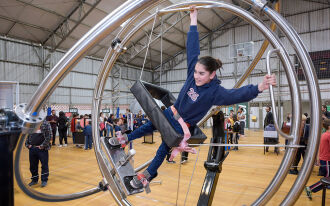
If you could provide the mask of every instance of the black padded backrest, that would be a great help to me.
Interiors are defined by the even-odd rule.
[[[163,113],[163,112],[159,107],[149,92],[141,81],[136,81],[134,85],[130,89],[133,94],[143,109],[150,119],[155,128],[161,133],[161,136],[164,142],[170,147],[175,147],[179,145],[183,138],[183,135],[180,134],[176,132]],[[154,89],[154,94],[157,93],[155,89],[157,87],[150,87],[150,83],[148,88],[152,88]]]
[[[168,107],[174,104],[176,100],[176,99],[172,94],[171,92],[159,86],[145,82],[141,81],[141,82],[149,92],[153,98],[160,100],[166,107]]]
[[[202,144],[207,138],[207,137],[198,126],[193,126],[189,128],[191,135],[191,137],[187,140],[188,144]]]

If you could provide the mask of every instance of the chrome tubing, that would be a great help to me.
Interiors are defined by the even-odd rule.
[[[260,60],[262,56],[267,48],[269,44],[269,42],[266,38],[266,40],[264,40],[262,45],[252,62],[249,66],[248,68],[240,78],[234,86],[233,88],[239,88],[247,78],[253,70],[257,64]],[[197,125],[200,126],[204,124],[210,117],[220,111],[221,106],[213,106],[203,118],[199,121]],[[280,4],[278,1],[275,5],[275,10],[279,12],[280,10]],[[276,23],[272,22],[270,27],[272,31],[275,31],[276,27]]]
[[[298,141],[299,125],[300,120],[299,116],[300,112],[300,93],[293,66],[285,49],[280,41],[267,26],[260,21],[259,18],[240,8],[223,2],[205,1],[192,1],[174,5],[158,11],[158,13],[167,13],[166,11],[170,9],[174,9],[177,7],[182,7],[197,4],[208,4],[214,7],[218,7],[218,8],[234,14],[242,18],[251,24],[257,27],[260,32],[267,38],[274,48],[282,49],[283,54],[279,56],[283,64],[288,77],[289,82],[293,82],[290,85],[291,95],[294,105],[298,105],[294,109],[291,136],[295,138],[289,144],[296,145]],[[109,48],[107,58],[105,58],[102,64],[102,68],[99,73],[95,91],[94,92],[93,109],[96,111],[93,111],[93,126],[97,128],[97,117],[100,110],[102,91],[103,93],[103,85],[105,85],[106,79],[101,77],[107,76],[109,73],[120,52],[120,49],[115,54],[113,50]],[[285,178],[297,148],[289,148],[287,151],[279,169],[277,176],[273,178],[272,187],[272,196],[276,192]],[[152,15],[138,25],[126,36],[118,47],[122,49],[134,33],[140,29],[140,27],[144,25],[152,19],[153,19],[154,15]],[[96,139],[97,137],[98,130],[94,131]],[[187,11],[187,8],[183,9]]]
[[[280,127],[278,123],[278,119],[277,115],[276,106],[274,95],[273,86],[271,85],[270,84],[269,88],[271,100],[273,111],[275,127],[278,132],[282,136],[287,139],[292,139],[293,137],[286,134],[282,132]],[[270,60],[270,58],[271,54],[276,53],[280,55],[281,51],[278,49],[273,49],[268,51],[266,58],[266,67],[268,75],[271,75]]]
[[[294,183],[289,192],[285,198],[280,205],[293,205],[299,197],[305,186],[311,174],[316,157],[320,139],[321,111],[321,102],[319,86],[317,80],[317,78],[313,64],[307,50],[302,41],[297,33],[283,17],[278,13],[269,8],[266,4],[263,8],[259,7],[265,15],[272,21],[276,23],[279,28],[285,35],[288,39],[295,51],[301,63],[306,79],[310,96],[311,102],[311,124],[309,140],[303,164],[299,173]],[[267,199],[271,198],[270,192],[270,188],[267,188],[261,196],[257,199],[253,205],[264,205]],[[250,5],[254,5],[255,1],[253,0],[242,0]]]
[[[99,168],[104,177],[104,181],[108,183],[108,189],[118,205],[131,205],[122,189],[120,187],[114,180],[112,173],[112,171],[115,171],[115,165],[109,162],[106,155],[103,151],[101,147],[101,140],[100,135],[98,131],[98,127],[100,107],[102,102],[102,97],[107,80],[113,66],[116,60],[123,51],[124,53],[125,45],[133,35],[133,34],[137,32],[137,27],[131,28],[130,27],[139,20],[139,16],[144,15],[150,9],[165,1],[163,0],[161,1],[157,1],[147,7],[139,13],[137,12],[132,15],[134,15],[122,29],[120,30],[115,39],[121,39],[121,43],[117,44],[114,48],[109,47],[109,48],[104,58],[95,84],[95,88],[93,94],[93,102],[92,100],[93,107],[92,111],[93,139],[95,155],[99,165]],[[156,14],[153,14],[138,24],[141,27],[146,24],[153,19]],[[150,164],[150,161],[149,161],[143,165],[147,166]],[[126,38],[121,38],[126,34]]]
[[[316,158],[320,140],[321,130],[321,98],[319,86],[317,81],[317,77],[314,66],[306,48],[303,43],[296,31],[292,28],[282,16],[267,7],[265,7],[264,11],[267,16],[278,25],[281,30],[287,37],[293,47],[299,58],[302,65],[308,86],[311,101],[310,103],[311,117],[309,143],[308,141],[307,151],[305,155],[303,164],[301,168],[298,176],[289,192],[285,198],[280,205],[293,205],[303,190],[312,172],[314,163]]]
[[[81,59],[85,56],[89,49],[90,49],[102,40],[123,23],[123,22],[134,14],[146,8],[155,1],[149,0],[136,0],[134,1],[127,1],[107,16],[96,25],[79,40],[62,58],[54,67],[37,89],[33,95],[24,112],[26,115],[37,116],[42,106],[64,78]],[[20,188],[29,196],[37,200],[54,202],[70,200],[79,198],[96,193],[100,190],[96,188],[72,194],[51,195],[38,192],[32,189],[25,184],[21,175],[19,161],[20,163],[20,155],[26,136],[25,132],[20,135],[17,150],[15,156],[15,177]],[[102,167],[110,167],[106,164],[101,164]],[[125,200],[123,205],[127,205]],[[26,120],[22,119],[23,123]]]

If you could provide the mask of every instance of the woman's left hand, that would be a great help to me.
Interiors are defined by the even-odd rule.
[[[263,81],[264,82],[259,83],[258,88],[259,91],[261,92],[267,89],[269,89],[270,84],[271,85],[274,86],[276,85],[276,78],[275,74],[269,75],[268,74],[264,76]]]

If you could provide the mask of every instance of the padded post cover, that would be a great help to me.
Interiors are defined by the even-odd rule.
[[[176,132],[163,113],[149,92],[141,81],[136,81],[134,85],[130,89],[133,94],[143,109],[150,119],[152,123],[155,127],[161,134],[161,136],[164,142],[170,147],[177,147],[182,140],[184,136]]]

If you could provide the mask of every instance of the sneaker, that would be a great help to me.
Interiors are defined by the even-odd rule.
[[[176,162],[174,160],[170,161],[171,160],[166,160],[168,164],[175,164]]]
[[[311,187],[306,186],[308,187],[305,187],[305,191],[307,196],[311,201],[312,199],[312,192],[310,188]]]
[[[113,137],[109,139],[109,142],[111,146],[119,146],[119,145],[123,148],[127,145],[128,141],[128,138],[126,134],[122,134],[119,130],[117,133],[116,131],[116,137]]]
[[[135,189],[145,188],[146,193],[150,193],[149,181],[151,177],[151,176],[147,170],[146,170],[142,173],[140,173],[135,176],[130,182],[130,186]]]
[[[65,144],[62,146],[66,147],[69,145]]]
[[[42,181],[41,186],[41,187],[45,187],[47,185],[47,181]]]
[[[298,170],[296,169],[290,169],[289,172],[289,174],[298,175]]]
[[[58,144],[58,147],[62,147],[61,143],[59,146]]]
[[[39,182],[37,181],[33,181],[33,180],[27,185],[31,186],[35,185]]]
[[[187,161],[188,160],[183,160],[179,163],[181,164],[185,164]]]

